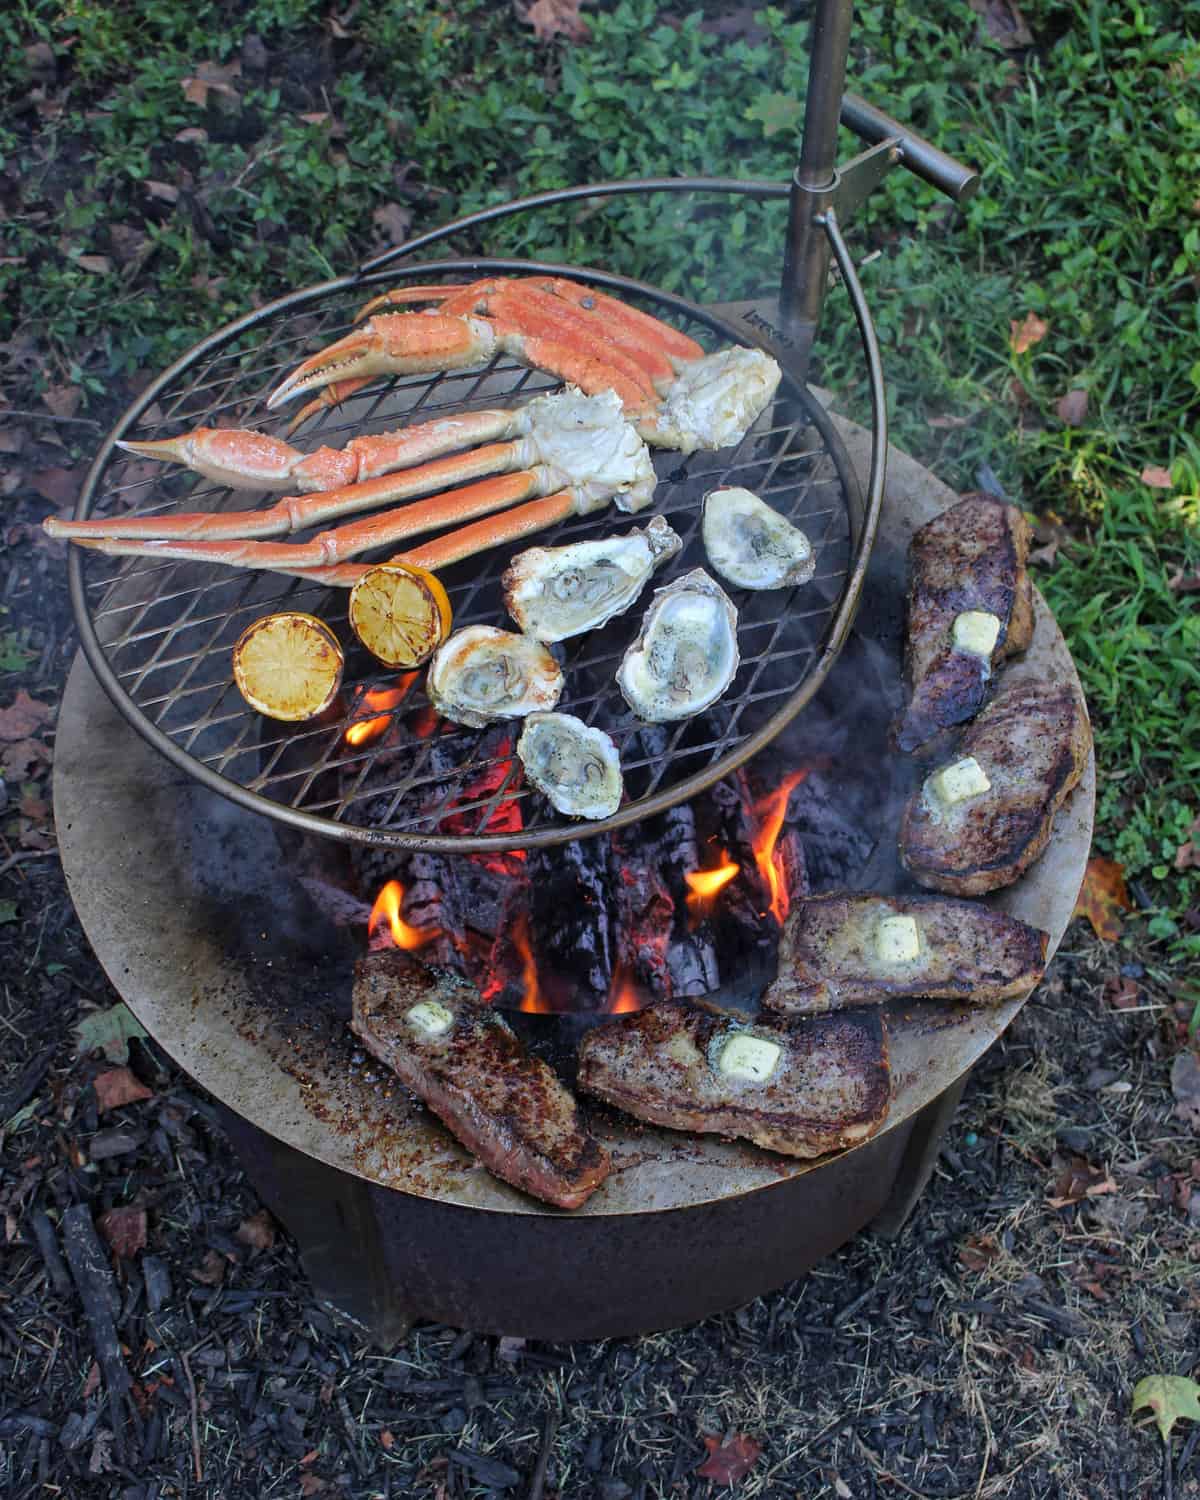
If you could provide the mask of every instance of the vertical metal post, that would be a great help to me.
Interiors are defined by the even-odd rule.
[[[800,158],[793,179],[789,203],[789,220],[781,292],[781,308],[785,330],[795,345],[806,352],[821,314],[830,257],[829,241],[814,220],[832,196],[837,155],[837,133],[843,93],[852,14],[852,0],[815,0],[809,78]]]

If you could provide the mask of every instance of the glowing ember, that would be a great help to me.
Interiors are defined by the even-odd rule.
[[[404,921],[401,915],[404,892],[400,882],[393,880],[384,885],[377,897],[368,920],[368,934],[371,949],[392,946],[407,950],[419,948],[439,936],[439,930],[416,928]]]
[[[619,960],[613,975],[607,1002],[607,1012],[613,1014],[624,1014],[636,1012],[643,1008],[644,1001],[630,974],[624,958]]]
[[[753,808],[758,825],[752,846],[758,870],[769,895],[768,909],[781,927],[784,923],[790,906],[790,895],[787,888],[784,868],[777,852],[777,845],[786,815],[791,791],[807,778],[807,768],[788,775],[776,789],[759,800]]]
[[[686,872],[684,877],[689,889],[686,904],[693,919],[698,920],[709,908],[716,895],[740,873],[740,866],[721,853],[722,864],[712,870]]]
[[[536,966],[531,945],[528,913],[522,912],[515,922],[512,933],[512,942],[521,963],[521,980],[523,991],[519,1007],[522,1012],[549,1014],[552,1010],[541,994]]]
[[[371,689],[366,691],[355,706],[354,713],[359,713],[365,710],[375,711],[376,716],[356,720],[346,730],[344,738],[349,745],[356,747],[368,742],[385,732],[391,722],[390,711],[395,709],[404,699],[419,674],[413,671],[403,675],[399,680],[398,687],[391,689]]]

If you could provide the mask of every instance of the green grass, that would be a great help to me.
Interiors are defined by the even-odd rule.
[[[807,27],[794,8],[764,10],[758,40],[719,36],[705,21],[730,10],[714,3],[685,16],[644,0],[611,0],[588,7],[588,44],[538,46],[510,8],[485,0],[362,0],[343,38],[318,0],[260,0],[242,10],[226,0],[19,0],[0,16],[0,180],[9,184],[0,276],[0,339],[32,337],[45,360],[19,405],[66,378],[82,386],[96,415],[109,416],[123,377],[159,368],[217,323],[292,286],[344,271],[378,248],[371,215],[385,203],[409,202],[417,229],[511,196],[595,178],[693,172],[787,178],[807,70]],[[1059,514],[1077,537],[1039,576],[1071,641],[1093,709],[1102,771],[1098,840],[1159,903],[1151,932],[1177,949],[1200,946],[1181,919],[1200,904],[1200,877],[1172,869],[1173,851],[1199,807],[1196,754],[1200,724],[1195,596],[1170,590],[1172,573],[1197,570],[1200,448],[1190,441],[1200,410],[1200,13],[1161,1],[1029,0],[1023,7],[1037,46],[1017,59],[979,41],[975,12],[954,0],[857,5],[851,83],[983,171],[981,193],[961,214],[908,174],[894,174],[853,226],[855,248],[879,253],[862,272],[885,352],[894,439],[960,488],[986,463],[1026,509]],[[609,265],[700,298],[761,291],[776,277],[784,208],[679,199],[577,206],[493,227],[486,249]],[[861,362],[840,295],[833,296],[821,345],[822,375],[855,414],[866,412]],[[202,61],[226,67],[234,93],[191,104],[182,85]],[[1032,312],[1048,323],[1047,337],[1020,357],[1010,352],[1009,325]],[[1054,408],[1068,390],[1088,392],[1084,421],[1067,428]],[[23,49],[42,41],[55,51],[59,76],[48,81]],[[1171,469],[1174,491],[1150,491],[1137,478],[1146,466]],[[271,64],[257,72],[243,42],[261,36]],[[132,260],[111,226],[145,236]]]

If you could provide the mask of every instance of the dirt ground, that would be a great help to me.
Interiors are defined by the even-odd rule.
[[[972,1078],[928,1190],[903,1235],[892,1244],[866,1235],[782,1291],[683,1331],[590,1345],[534,1345],[423,1325],[395,1350],[370,1349],[309,1296],[293,1245],[257,1203],[219,1129],[211,1103],[156,1049],[134,1041],[126,1076],[98,1052],[77,1056],[73,1024],[117,1001],[76,921],[53,850],[48,803],[56,705],[74,648],[62,560],[35,528],[56,499],[29,485],[10,500],[0,590],[6,621],[30,627],[27,661],[0,679],[0,712],[32,699],[25,739],[8,741],[0,855],[0,1242],[0,1496],[221,1497],[561,1496],[600,1500],[700,1497],[724,1492],[723,1471],[746,1497],[1200,1497],[1200,1424],[1179,1424],[1167,1459],[1156,1430],[1130,1421],[1131,1388],[1146,1373],[1200,1374],[1200,1175],[1194,1137],[1174,1114],[1169,1075],[1182,1024],[1149,969],[1076,922],[1040,991]],[[50,443],[39,472],[65,466]]]

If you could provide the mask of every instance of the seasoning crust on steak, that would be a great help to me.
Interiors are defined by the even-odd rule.
[[[452,974],[427,968],[401,950],[384,950],[369,955],[356,965],[351,1026],[371,1053],[395,1073],[496,1176],[562,1209],[579,1207],[610,1173],[609,1154],[583,1128],[576,1101],[545,1063],[528,1053],[499,1014],[480,1001],[474,986]],[[413,1017],[422,1017],[446,1028],[436,1033]]]
[[[993,672],[1003,659],[1028,648],[1034,630],[1032,587],[1025,565],[1032,533],[1019,509],[983,493],[972,493],[916,531],[910,545],[910,576],[905,667],[911,691],[910,700],[893,733],[900,750],[911,753],[949,728],[972,719],[982,707]],[[993,647],[981,653],[955,643],[955,620],[976,613],[994,616],[1000,625]]]
[[[891,1088],[886,1025],[880,1012],[793,1021],[767,1016],[753,1021],[702,1002],[661,1001],[635,1014],[605,1022],[587,1034],[580,1049],[579,1087],[641,1120],[679,1130],[739,1137],[790,1156],[809,1158],[866,1141],[879,1130],[890,1106]],[[740,1077],[721,1071],[730,1043],[744,1049],[748,1041],[778,1052],[774,1065],[762,1081],[745,1073],[745,1057]],[[762,1047],[749,1057],[762,1059]]]
[[[1006,678],[996,697],[964,737],[957,756],[949,765],[952,771],[969,758],[988,781],[988,788],[947,804],[934,790],[949,768],[937,769],[907,803],[899,832],[902,861],[921,885],[959,896],[977,896],[1012,883],[1040,856],[1049,838],[1054,816],[1082,775],[1092,744],[1085,704],[1071,683],[1052,683],[1024,675]]]

